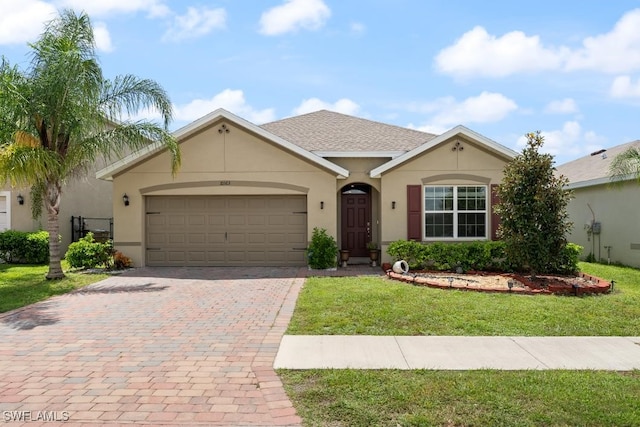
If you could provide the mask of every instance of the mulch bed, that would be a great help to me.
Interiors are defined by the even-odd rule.
[[[612,289],[612,283],[597,277],[582,273],[575,276],[543,275],[536,276],[533,280],[530,275],[511,273],[469,272],[463,274],[451,273],[439,271],[411,271],[405,274],[397,273],[387,269],[387,276],[391,279],[409,283],[414,285],[446,289],[466,290],[484,292],[501,292],[530,295],[548,294],[577,296],[584,295],[609,293]]]

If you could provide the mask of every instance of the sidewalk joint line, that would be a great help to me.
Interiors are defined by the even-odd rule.
[[[527,338],[525,337],[509,337],[510,340],[514,343],[520,348],[545,367],[543,368],[546,369],[551,369],[551,367],[538,358],[533,354],[522,346],[521,344],[516,341],[516,338]]]

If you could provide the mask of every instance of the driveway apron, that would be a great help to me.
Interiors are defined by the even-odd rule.
[[[143,268],[107,279],[78,291],[0,315],[0,424],[51,425],[157,424],[166,425],[296,425],[301,422],[272,367],[279,343],[292,314],[303,279],[296,268]]]

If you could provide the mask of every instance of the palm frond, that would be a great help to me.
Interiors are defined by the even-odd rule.
[[[147,79],[141,79],[132,75],[117,76],[113,81],[105,81],[102,90],[100,104],[104,112],[109,120],[117,121],[122,119],[123,112],[131,116],[143,109],[151,109],[156,110],[161,114],[165,129],[167,129],[173,115],[173,109],[166,92],[157,82]]]
[[[636,147],[632,147],[614,157],[609,168],[609,177],[614,183],[619,182],[632,177],[640,181],[640,148]]]
[[[30,186],[36,183],[43,182],[51,177],[57,177],[60,175],[61,167],[60,157],[55,153],[40,147],[36,148],[16,144],[12,144],[5,147],[0,150],[0,182],[4,182],[8,181],[14,186]]]

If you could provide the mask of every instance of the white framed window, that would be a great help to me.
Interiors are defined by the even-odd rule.
[[[488,192],[486,186],[462,185],[443,186],[429,185],[424,187],[424,238],[428,240],[437,239],[480,239],[487,238],[488,202]]]

